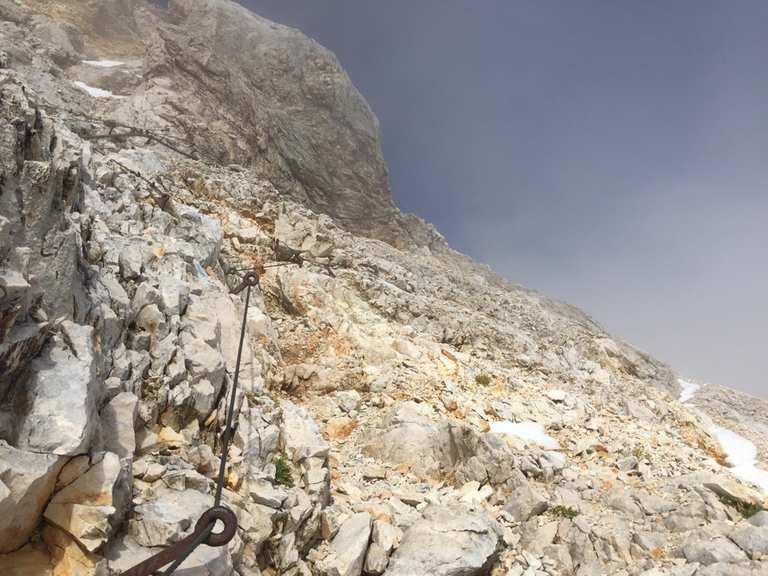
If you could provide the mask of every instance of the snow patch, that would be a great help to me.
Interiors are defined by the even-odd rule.
[[[700,387],[700,385],[680,379],[678,379],[678,383],[680,384],[681,388],[681,393],[679,399],[680,403],[686,403],[693,399],[693,398]]]
[[[734,475],[742,480],[759,486],[764,493],[768,494],[768,471],[761,469],[757,467],[757,449],[753,442],[732,431],[716,425],[712,431],[725,452],[727,457],[727,462],[731,466],[730,470]]]
[[[90,96],[98,98],[123,98],[123,96],[114,95],[111,91],[105,90],[95,87],[90,86],[80,81],[75,81],[74,84],[76,86],[90,95]]]
[[[88,65],[96,67],[105,68],[109,68],[121,66],[125,64],[124,62],[112,60],[102,59],[104,60],[83,60],[82,63]]]
[[[559,449],[558,441],[546,434],[543,426],[535,422],[526,422],[514,423],[510,421],[499,421],[490,423],[490,431],[494,433],[505,434],[537,444],[544,448],[551,449]]]

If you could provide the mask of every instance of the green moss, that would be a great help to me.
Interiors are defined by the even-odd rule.
[[[283,455],[279,455],[275,462],[276,469],[275,476],[275,482],[279,485],[285,486],[290,488],[294,486],[294,481],[291,469],[287,461]]]
[[[549,509],[551,515],[561,518],[573,519],[579,515],[579,512],[573,508],[566,506],[559,505]]]
[[[734,497],[722,494],[718,494],[718,498],[723,504],[736,510],[743,518],[748,519],[764,509],[760,505],[749,503]]]
[[[484,386],[488,386],[491,382],[491,377],[487,374],[483,373],[479,373],[475,378],[475,382],[479,385]]]

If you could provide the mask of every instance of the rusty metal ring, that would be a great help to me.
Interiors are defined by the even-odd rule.
[[[232,289],[232,294],[238,294],[243,291],[247,287],[254,287],[259,285],[259,278],[258,274],[254,271],[249,271],[244,275],[242,280],[238,286],[233,290]]]
[[[243,276],[242,283],[246,285],[253,287],[258,286],[259,282],[259,276],[253,271],[249,271]]]
[[[219,547],[225,545],[230,542],[236,533],[237,527],[237,518],[233,511],[226,507],[222,506],[216,506],[207,510],[196,523],[195,532],[205,529],[206,525],[213,524],[219,519],[224,525],[223,529],[219,532],[211,532],[204,543],[212,547]]]

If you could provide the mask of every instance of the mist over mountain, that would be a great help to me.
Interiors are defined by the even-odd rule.
[[[488,264],[509,279],[573,303],[634,344],[675,366],[683,374],[732,387],[765,398],[768,391],[761,351],[763,327],[768,320],[768,271],[758,264],[768,243],[766,175],[763,150],[768,146],[768,78],[761,57],[768,48],[762,25],[768,15],[765,3],[749,1],[726,7],[716,2],[683,1],[674,3],[526,2],[358,1],[251,0],[242,2],[264,16],[297,27],[333,50],[381,119],[384,157],[389,164],[393,195],[400,206],[434,223],[456,248]]]

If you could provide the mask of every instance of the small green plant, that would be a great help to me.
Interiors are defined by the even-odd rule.
[[[638,444],[634,447],[632,451],[632,455],[640,461],[646,460],[650,460],[650,454],[643,445]]]
[[[579,515],[578,511],[571,507],[560,505],[550,508],[550,514],[560,518],[573,519]]]
[[[743,501],[743,500],[724,494],[718,494],[718,498],[723,504],[736,510],[743,518],[748,519],[764,509],[759,505],[755,504]]]
[[[488,374],[482,373],[479,374],[475,376],[475,382],[479,385],[486,387],[491,383],[491,378]]]
[[[284,456],[280,454],[275,462],[276,471],[275,472],[275,482],[279,485],[285,486],[290,488],[294,487],[294,481],[292,473],[288,463]]]

